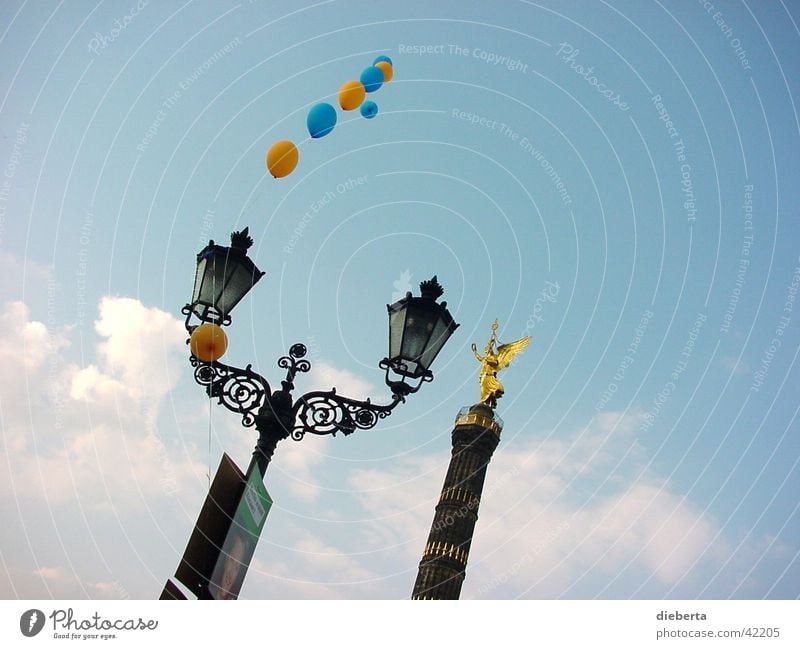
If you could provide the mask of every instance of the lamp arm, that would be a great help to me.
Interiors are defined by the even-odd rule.
[[[256,423],[256,416],[262,408],[269,404],[272,394],[272,390],[266,378],[252,370],[252,365],[248,364],[244,369],[224,364],[218,361],[204,362],[191,355],[190,362],[194,369],[195,381],[206,388],[208,394],[229,410],[242,416],[243,426],[250,427]],[[290,347],[288,355],[278,358],[278,366],[287,370],[286,379],[280,383],[287,394],[291,392],[295,375],[299,372],[308,372],[311,368],[311,363],[303,358],[308,351],[304,345],[297,343]]]
[[[269,383],[264,377],[252,370],[250,363],[243,369],[221,363],[219,361],[201,362],[192,354],[189,361],[194,368],[195,381],[206,388],[208,395],[229,410],[242,416],[242,424],[248,428],[255,424],[255,416],[268,401],[272,393]]]
[[[292,410],[294,425],[291,435],[294,440],[299,441],[308,433],[319,435],[335,435],[337,431],[349,435],[357,429],[372,429],[379,420],[388,417],[396,406],[404,400],[399,394],[393,394],[391,403],[385,405],[372,403],[370,399],[364,401],[352,399],[337,394],[335,388],[327,392],[316,391],[305,394],[296,401]]]

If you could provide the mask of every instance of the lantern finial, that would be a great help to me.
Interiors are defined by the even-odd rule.
[[[242,231],[231,233],[231,247],[242,250],[246,250],[253,245],[253,240],[249,235],[249,227],[245,227]]]
[[[420,285],[421,296],[424,298],[435,300],[442,296],[444,292],[443,287],[438,282],[437,277],[435,274],[432,279],[421,282]]]

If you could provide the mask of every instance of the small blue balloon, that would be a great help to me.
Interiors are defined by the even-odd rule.
[[[376,103],[372,101],[366,101],[361,104],[360,111],[362,116],[368,119],[374,118],[378,113],[378,107]]]
[[[383,71],[373,65],[363,70],[360,77],[360,81],[364,86],[367,93],[370,93],[378,90],[382,86],[384,78]]]
[[[312,107],[309,112],[307,118],[307,128],[312,138],[320,138],[330,133],[333,129],[337,121],[337,116],[335,108],[330,103],[319,103]]]
[[[387,56],[383,56],[383,55],[375,58],[374,62],[373,60],[373,65],[381,61],[383,61],[387,62],[391,65],[393,65],[392,60]]]

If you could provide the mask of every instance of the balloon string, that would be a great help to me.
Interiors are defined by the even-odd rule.
[[[212,446],[212,412],[213,406],[212,401],[211,392],[207,390],[208,398],[208,411],[209,415],[208,420],[208,430],[207,475],[207,479],[209,490],[210,492],[211,478]],[[216,297],[217,293],[216,290],[216,254],[212,259],[212,295]]]
[[[268,183],[264,183],[262,187],[251,200],[248,205],[245,206],[240,213],[239,220],[243,219],[247,214],[255,205],[256,203],[268,189]],[[267,173],[261,178],[263,183],[263,178],[267,176]]]
[[[208,435],[208,442],[207,471],[207,480],[209,488],[210,489],[211,480],[210,476],[211,470],[211,454],[212,450],[211,446],[212,434],[212,404],[211,395],[209,395],[209,402]]]

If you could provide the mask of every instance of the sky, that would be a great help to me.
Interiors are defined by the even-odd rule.
[[[211,238],[225,245],[231,232],[250,226],[253,260],[267,274],[233,312],[226,363],[252,366],[276,386],[283,376],[275,361],[296,341],[307,345],[313,371],[297,378],[295,396],[321,388],[386,404],[390,397],[377,362],[388,353],[386,306],[436,274],[459,327],[432,367],[435,378],[369,432],[280,442],[264,481],[274,501],[240,597],[251,599],[408,599],[450,456],[450,432],[459,409],[478,401],[478,367],[469,345],[485,346],[496,318],[502,343],[531,334],[533,343],[501,377],[507,390],[496,411],[505,424],[487,475],[461,599],[794,599],[800,595],[800,424],[798,416],[800,329],[800,229],[798,222],[800,4],[786,0],[412,2],[11,2],[0,5],[0,254],[4,271],[0,277],[0,466],[0,598],[156,598],[177,567],[223,451],[245,468],[257,436],[194,383],[181,310],[191,296],[196,254]],[[311,140],[305,116],[316,102],[337,103],[338,88],[382,55],[392,58],[394,79],[369,96],[380,108],[374,120],[340,110],[333,133]],[[274,180],[263,162],[273,141],[295,141],[301,157],[292,175]]]

